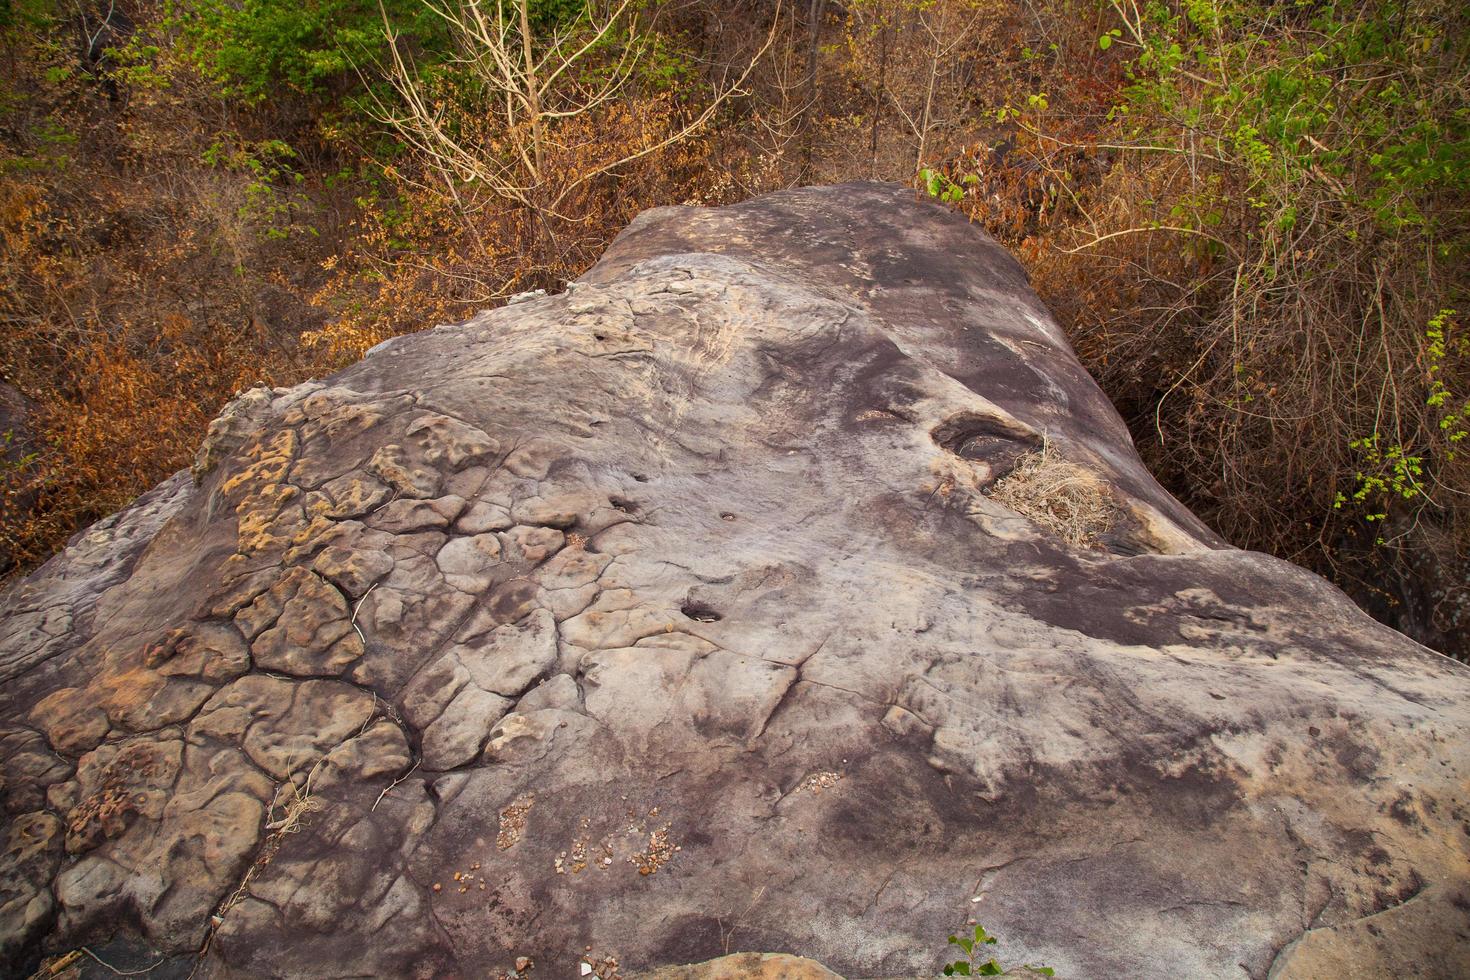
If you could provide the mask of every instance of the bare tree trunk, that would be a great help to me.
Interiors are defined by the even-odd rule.
[[[925,101],[919,131],[919,142],[914,169],[915,173],[924,167],[935,89],[941,68],[942,52],[947,8],[941,5],[938,30],[929,30],[933,43]]]
[[[541,93],[536,71],[536,65],[532,51],[532,40],[529,19],[529,0],[519,0],[519,17],[523,53],[528,114],[532,122],[533,156],[535,172],[531,177],[539,183],[544,162],[544,122],[541,110]]]
[[[874,91],[871,123],[870,124],[870,179],[878,179],[878,147],[880,122],[882,111],[882,100],[886,90],[886,72],[888,56],[888,25],[885,18],[880,23],[880,52],[877,84]]]
[[[532,157],[533,169],[530,193],[534,204],[530,218],[534,225],[535,265],[545,269],[551,265],[552,232],[543,206],[546,196],[541,187],[544,169],[545,122],[542,111],[541,92],[533,54],[529,15],[530,0],[518,0],[528,114],[532,128]],[[548,282],[544,284],[548,288],[554,284]]]
[[[812,178],[813,135],[811,129],[811,120],[816,104],[818,73],[818,58],[826,0],[810,0],[808,11],[809,44],[805,104],[802,111],[802,153],[798,183],[809,183]]]

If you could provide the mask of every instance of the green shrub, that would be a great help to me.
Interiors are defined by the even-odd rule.
[[[437,25],[419,0],[384,0],[381,8],[375,0],[184,0],[168,0],[165,23],[177,33],[181,50],[226,95],[254,103],[280,94],[284,87],[308,95],[323,93],[333,85],[354,81],[357,69],[379,61],[384,47],[383,16],[430,48],[439,36]]]

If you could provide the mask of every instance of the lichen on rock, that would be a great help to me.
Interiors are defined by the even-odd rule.
[[[1117,414],[1083,371],[1016,263],[978,229],[896,187],[857,185],[786,192],[723,209],[662,209],[638,219],[570,289],[398,340],[328,381],[244,393],[211,428],[195,466],[103,522],[0,599],[0,769],[7,826],[0,864],[0,970],[29,971],[43,956],[108,941],[204,976],[496,976],[533,962],[539,976],[575,975],[590,950],[626,976],[932,976],[949,933],[980,917],[1018,962],[1047,962],[1061,976],[1313,977],[1348,963],[1370,975],[1464,976],[1470,885],[1463,794],[1470,757],[1470,673],[1374,623],[1325,582],[1284,562],[1228,548],[1146,473]]]

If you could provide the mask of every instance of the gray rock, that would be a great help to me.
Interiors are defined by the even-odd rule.
[[[1227,548],[1144,471],[1121,424],[1010,257],[963,219],[890,186],[789,191],[721,210],[661,209],[638,218],[574,289],[410,337],[323,383],[247,392],[210,431],[196,466],[96,527],[0,600],[0,763],[10,835],[0,866],[0,970],[28,971],[43,954],[103,940],[172,957],[201,976],[498,975],[528,956],[540,976],[577,976],[582,955],[636,975],[745,950],[777,951],[654,976],[827,976],[895,976],[932,975],[952,951],[944,939],[976,918],[1000,938],[1003,963],[1046,963],[1064,977],[1464,976],[1470,973],[1470,874],[1465,787],[1470,768],[1470,673],[1371,621],[1323,581],[1284,562]]]

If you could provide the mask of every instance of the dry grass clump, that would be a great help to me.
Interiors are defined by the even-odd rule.
[[[1023,455],[1011,471],[992,485],[989,495],[992,499],[1047,529],[1073,546],[1094,547],[1099,537],[1114,526],[1117,516],[1117,510],[1106,484],[1088,470],[1064,458],[1045,443],[1040,450]]]

